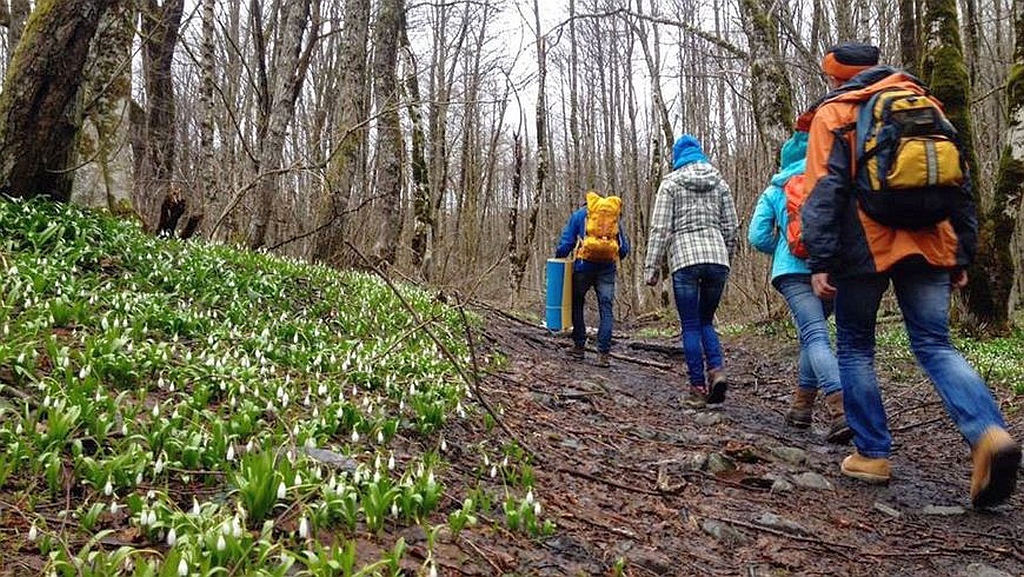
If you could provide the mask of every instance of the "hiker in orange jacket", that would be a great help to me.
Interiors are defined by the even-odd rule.
[[[927,96],[927,88],[911,75],[878,64],[878,48],[865,44],[847,43],[829,49],[821,65],[833,88],[812,114],[806,168],[806,181],[812,192],[802,210],[802,228],[814,290],[821,298],[834,298],[837,333],[837,353],[847,421],[854,432],[855,452],[843,460],[841,470],[845,475],[870,482],[888,482],[890,474],[891,437],[874,367],[876,316],[883,293],[892,283],[915,357],[936,388],[948,413],[972,449],[973,469],[970,494],[974,507],[986,507],[1004,502],[1013,492],[1021,456],[1020,446],[1010,437],[999,409],[984,381],[951,344],[949,322],[950,290],[966,285],[966,269],[976,251],[977,221],[966,169],[948,217],[933,225],[912,229],[884,225],[866,214],[864,202],[858,199],[855,151],[857,147],[856,125],[861,103],[880,90],[899,87]]]

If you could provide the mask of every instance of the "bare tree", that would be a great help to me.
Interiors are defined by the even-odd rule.
[[[404,0],[382,0],[375,25],[374,42],[373,76],[378,139],[376,178],[376,187],[381,197],[381,206],[384,217],[383,231],[374,248],[374,255],[380,261],[389,265],[395,263],[402,224],[401,194],[402,188],[402,134],[399,116],[399,93],[396,75],[399,27]]]
[[[339,83],[337,138],[336,148],[329,162],[325,196],[320,204],[316,220],[318,233],[313,253],[315,259],[326,262],[338,262],[344,245],[345,217],[352,191],[365,163],[365,156],[367,104],[367,70],[366,51],[370,14],[370,0],[346,0],[345,5],[343,31],[344,39],[339,57],[341,72]]]
[[[73,122],[77,96],[84,79],[84,69],[91,41],[100,20],[114,0],[42,0],[30,17],[30,24],[12,58],[0,102],[0,193],[28,197],[43,195],[63,202],[70,198],[72,173],[70,163],[75,151],[75,137],[79,127]],[[53,78],[60,78],[62,82],[53,82]]]
[[[294,0],[284,4],[281,19],[281,35],[274,44],[274,50],[269,77],[260,77],[260,84],[271,91],[263,96],[266,103],[263,110],[266,117],[259,123],[266,129],[259,141],[258,180],[256,211],[247,233],[247,245],[251,248],[260,248],[266,243],[269,222],[274,209],[281,203],[275,202],[279,186],[277,175],[281,172],[283,153],[287,130],[294,116],[295,104],[304,81],[309,64],[309,54],[315,44],[317,33],[316,26],[311,32],[307,30],[310,20],[311,0]],[[266,68],[260,68],[265,76]],[[254,29],[254,34],[260,34],[258,30]],[[303,39],[308,36],[304,46]]]
[[[136,158],[137,172],[134,181],[133,200],[137,210],[147,228],[163,233],[173,233],[185,208],[184,194],[179,186],[172,186],[176,164],[176,141],[175,128],[176,116],[174,82],[171,68],[185,0],[145,0],[141,14],[141,27],[143,51],[143,70],[145,93],[145,107],[137,112],[133,121],[133,147]]]

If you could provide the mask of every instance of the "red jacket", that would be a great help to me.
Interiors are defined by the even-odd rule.
[[[968,266],[976,251],[977,221],[970,185],[970,175],[966,175],[953,217],[931,227],[918,230],[904,230],[887,227],[869,218],[859,207],[852,186],[855,172],[854,157],[858,105],[883,88],[896,86],[928,94],[927,89],[912,76],[880,65],[860,73],[837,90],[826,96],[814,112],[810,124],[805,183],[812,191],[801,211],[803,241],[809,253],[808,264],[812,272],[826,272],[843,276],[885,272],[898,262],[914,258],[935,267],[952,269]]]

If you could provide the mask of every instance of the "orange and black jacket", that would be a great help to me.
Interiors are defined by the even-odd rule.
[[[802,239],[809,253],[808,265],[812,272],[825,272],[841,277],[886,272],[897,263],[911,259],[924,262],[931,266],[953,270],[967,266],[974,257],[977,237],[977,220],[970,187],[970,175],[967,173],[952,217],[926,229],[905,230],[886,227],[871,219],[859,208],[853,185],[855,172],[856,122],[858,105],[883,88],[896,86],[928,93],[914,77],[885,66],[879,66],[864,71],[825,97],[812,111],[806,169],[806,184],[812,190],[801,211]]]

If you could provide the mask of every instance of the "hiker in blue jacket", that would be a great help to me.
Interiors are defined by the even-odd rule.
[[[785,186],[794,176],[802,175],[805,169],[808,134],[798,130],[781,148],[779,172],[772,177],[769,185],[759,197],[748,230],[748,240],[757,250],[772,256],[771,282],[773,286],[785,299],[798,332],[800,351],[798,365],[798,382],[791,405],[785,417],[786,423],[799,429],[811,426],[813,407],[820,388],[823,393],[830,417],[830,426],[826,438],[831,442],[846,443],[852,435],[844,417],[843,396],[837,361],[830,342],[826,318],[832,313],[832,300],[824,301],[815,295],[810,282],[810,271],[804,259],[792,254],[786,232],[789,222]]]
[[[617,268],[617,261],[595,262],[576,257],[573,265],[571,314],[573,327],[572,334],[574,345],[571,355],[578,360],[585,358],[585,347],[587,339],[584,316],[585,296],[592,287],[597,295],[599,317],[599,324],[597,336],[598,366],[605,367],[610,365],[609,356],[613,326],[613,308]],[[562,232],[555,254],[556,258],[567,258],[586,236],[587,206],[583,206],[572,213]],[[630,253],[630,246],[620,219],[618,230],[618,254],[620,261]]]

